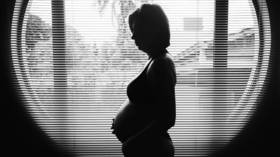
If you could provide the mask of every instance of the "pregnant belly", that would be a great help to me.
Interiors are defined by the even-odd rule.
[[[142,128],[143,128],[148,121],[147,115],[142,110],[139,106],[128,101],[126,101],[121,108],[117,114],[114,121],[113,128],[116,135],[119,139],[121,141],[123,141],[134,134]]]

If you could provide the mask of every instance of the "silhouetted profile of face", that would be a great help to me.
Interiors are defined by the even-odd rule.
[[[135,20],[131,27],[132,37],[131,37],[135,42],[136,46],[141,50],[145,52],[149,52],[152,48],[153,42],[155,39],[155,33],[151,31],[150,31],[146,28],[139,22]]]
[[[129,23],[130,29],[132,33],[132,38],[135,42],[136,46],[141,50],[145,52],[150,56],[157,55],[156,53],[160,50],[164,49],[169,46],[170,36],[169,26],[167,17],[166,16],[160,6],[153,4],[143,4],[140,8],[133,12],[129,17]]]

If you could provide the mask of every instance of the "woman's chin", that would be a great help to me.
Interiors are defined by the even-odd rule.
[[[146,50],[142,47],[140,46],[139,46],[137,46],[139,50],[144,51]]]
[[[146,52],[149,50],[145,47],[141,46],[137,45],[139,46],[137,46],[139,50]]]

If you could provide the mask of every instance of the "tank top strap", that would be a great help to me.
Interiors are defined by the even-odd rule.
[[[153,60],[153,58],[151,58],[145,65],[143,72],[147,72],[146,71],[150,65]]]

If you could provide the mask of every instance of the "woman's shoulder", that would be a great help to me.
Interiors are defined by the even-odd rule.
[[[171,56],[172,55],[166,54],[159,57],[152,59],[151,63],[148,68],[147,71],[148,74],[157,75],[168,75],[172,74],[172,76],[175,72],[175,66]]]
[[[160,57],[153,59],[152,62],[148,68],[147,73],[147,75],[149,79],[159,83],[160,82],[165,82],[165,83],[169,82],[174,85],[176,84],[176,72],[174,64],[172,59],[170,55],[167,54]]]
[[[174,63],[171,55],[167,53],[167,54],[162,55],[153,59],[150,66],[153,70],[155,67],[155,69],[159,68],[161,69],[170,68],[174,68]]]

